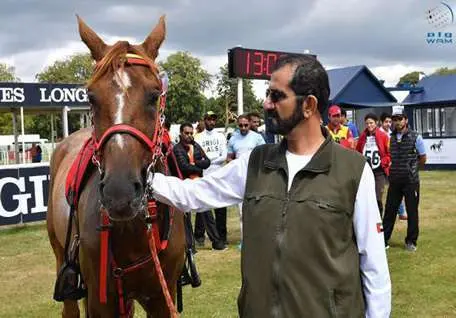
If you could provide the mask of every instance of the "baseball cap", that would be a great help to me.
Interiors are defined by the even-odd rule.
[[[404,107],[393,107],[392,115],[392,119],[394,117],[407,117],[407,116],[404,110]]]
[[[333,105],[329,107],[328,112],[329,116],[340,115],[341,115],[341,108],[337,105]]]
[[[204,115],[204,119],[211,117],[218,117],[216,113],[212,111],[207,111]]]

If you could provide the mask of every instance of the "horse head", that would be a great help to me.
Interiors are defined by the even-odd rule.
[[[125,221],[133,219],[139,212],[144,209],[147,171],[152,164],[158,131],[161,127],[160,112],[160,99],[162,95],[162,84],[157,66],[154,62],[166,34],[164,16],[162,16],[156,26],[141,45],[133,45],[126,41],[119,41],[113,45],[108,45],[89,27],[78,16],[79,32],[82,40],[89,49],[93,58],[96,62],[95,72],[87,85],[88,96],[93,114],[93,137],[96,142],[95,161],[99,167],[100,175],[99,190],[101,203],[106,209],[111,219],[115,221]]]

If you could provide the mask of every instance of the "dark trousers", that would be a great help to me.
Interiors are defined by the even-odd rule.
[[[204,242],[204,234],[206,230],[208,236],[212,243],[219,242],[221,239],[217,230],[216,223],[212,211],[208,211],[204,212],[196,213],[195,222],[195,227],[194,232],[195,240],[199,242]]]
[[[222,242],[227,242],[227,208],[225,207],[223,208],[215,209],[215,217],[216,227]]]
[[[420,187],[419,183],[398,183],[390,182],[387,195],[387,199],[385,209],[385,214],[383,219],[383,223],[385,242],[387,244],[393,231],[398,209],[404,196],[408,217],[407,235],[405,239],[405,243],[412,243],[416,246],[419,232],[419,223],[418,210],[420,191]]]

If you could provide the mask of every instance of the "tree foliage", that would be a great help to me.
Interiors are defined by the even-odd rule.
[[[418,71],[413,71],[415,72],[411,72],[404,75],[399,79],[398,85],[408,83],[412,85],[416,85],[419,81],[419,76],[420,72]]]
[[[82,84],[86,83],[93,73],[94,62],[90,54],[75,54],[61,61],[57,61],[35,76],[38,81],[42,83],[75,83]]]
[[[451,68],[451,69],[447,67],[443,67],[436,69],[433,74],[440,75],[445,75],[456,74],[456,68]]]
[[[164,61],[159,64],[168,74],[170,80],[167,101],[166,117],[172,123],[181,123],[187,121],[195,122],[200,119],[205,107],[206,99],[203,94],[204,89],[208,88],[211,82],[211,77],[209,73],[202,68],[200,60],[192,55],[188,52],[178,52],[171,55]]]
[[[238,105],[237,104],[237,94],[238,80],[235,78],[229,78],[228,73],[228,65],[226,64],[220,68],[220,72],[217,76],[217,83],[216,87],[219,98],[220,103],[219,107],[223,110],[223,118],[221,119],[224,123],[225,119],[225,108],[227,104],[231,113],[237,114]],[[253,84],[252,80],[247,79],[243,79],[243,107],[244,113],[254,112],[262,113],[262,101],[257,99],[254,93],[253,88]]]

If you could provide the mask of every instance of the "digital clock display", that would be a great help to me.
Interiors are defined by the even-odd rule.
[[[248,49],[240,47],[236,47],[228,50],[228,61],[229,77],[236,77],[252,79],[258,79],[269,80],[271,75],[271,71],[276,62],[281,55],[308,55],[310,54],[303,54],[283,52],[251,49]],[[315,57],[315,55],[311,55],[311,56]]]

